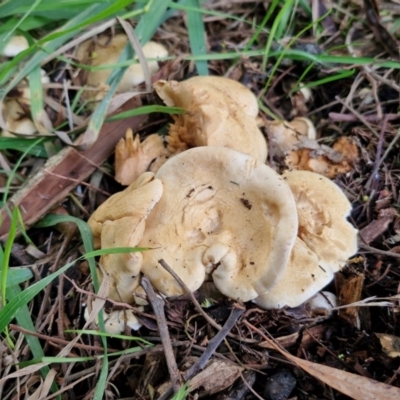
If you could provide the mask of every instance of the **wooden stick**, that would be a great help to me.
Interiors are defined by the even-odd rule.
[[[171,342],[164,310],[164,302],[161,298],[157,296],[148,278],[146,276],[141,279],[141,284],[147,295],[156,317],[159,332],[164,349],[168,369],[172,383],[172,388],[175,394],[179,389],[182,381],[180,372],[177,366]]]

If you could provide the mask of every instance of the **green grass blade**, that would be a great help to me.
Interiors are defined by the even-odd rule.
[[[18,285],[32,278],[33,277],[33,273],[32,272],[29,268],[21,267],[13,267],[8,269],[8,272],[5,284],[7,288]],[[3,281],[3,274],[1,270],[0,273],[0,281]]]
[[[16,29],[18,29],[25,20],[41,2],[43,0],[35,0],[34,2],[26,12],[24,16],[19,20],[18,21],[13,28],[9,31],[8,36],[12,36]],[[0,11],[0,16],[1,14],[1,9]]]
[[[28,77],[29,83],[31,105],[30,106],[32,119],[39,133],[43,135],[48,134],[50,126],[47,126],[45,117],[48,117],[44,110],[43,89],[41,71],[40,65],[38,65],[30,72]]]
[[[9,268],[9,264],[12,248],[16,234],[18,222],[18,208],[15,206],[12,213],[11,223],[9,233],[6,242],[3,255],[2,254],[1,279],[1,302],[3,308],[6,304],[6,292],[8,272]]]
[[[186,399],[190,392],[187,386],[187,384],[184,384],[174,395],[171,399],[172,400],[182,400]]]
[[[123,335],[119,334],[111,334],[109,333],[92,330],[68,330],[65,332],[70,332],[82,334],[92,335],[99,336],[103,336],[115,338],[123,340],[136,341],[138,341],[148,346],[153,346],[153,344],[140,337]]]
[[[280,22],[283,17],[283,16],[287,14],[291,8],[293,3],[293,0],[285,0],[284,4],[278,14],[272,25],[267,41],[264,52],[263,57],[261,68],[262,72],[266,70],[267,63],[269,55],[273,41],[276,40],[276,33],[280,24]]]
[[[177,107],[172,107],[152,105],[153,106],[144,106],[117,114],[107,118],[105,122],[109,122],[122,119],[145,114],[156,113],[179,114],[182,114],[186,112],[184,109]]]
[[[42,279],[28,288],[23,291],[10,301],[6,305],[3,309],[0,310],[0,331],[3,331],[16,315],[20,309],[22,307],[28,303],[42,290],[53,280],[72,266],[73,266],[76,260],[68,263],[57,271],[50,275]]]
[[[46,36],[24,51],[19,54],[10,61],[7,64],[0,72],[0,84],[4,83],[11,69],[19,65],[24,58],[32,53],[36,52],[25,64],[21,70],[8,84],[4,90],[2,98],[37,66],[49,55],[74,36],[78,30],[93,22],[98,16],[103,14],[109,8],[108,4],[101,3],[88,8],[74,18],[65,23],[63,27],[52,33]],[[120,5],[122,0],[115,3]],[[115,4],[112,9],[115,13]],[[128,0],[124,0],[123,5]],[[38,50],[40,48],[43,50]]]
[[[39,143],[41,143],[43,139],[40,138],[36,140],[30,140],[31,145],[27,147],[27,148],[17,161],[14,166],[12,171],[9,176],[7,181],[3,195],[3,201],[4,205],[6,203],[9,192],[10,187],[15,175],[17,170],[27,154]]]
[[[25,152],[36,157],[43,158],[47,158],[48,156],[47,152],[43,144],[45,140],[36,141],[32,142],[32,140],[23,138],[1,138],[0,143],[0,150],[15,150],[21,152]]]
[[[203,20],[203,14],[197,11],[187,10],[187,21],[189,40],[191,51],[193,55],[202,55],[207,53],[206,46],[206,37],[205,28]],[[199,75],[203,75],[205,76],[209,75],[208,66],[206,60],[199,60],[195,62],[197,71]],[[199,8],[199,0],[186,0],[186,4],[192,7]]]
[[[273,0],[271,4],[269,5],[268,10],[260,25],[258,26],[256,31],[252,37],[250,39],[246,45],[245,50],[246,50],[250,49],[253,44],[257,39],[260,34],[263,30],[265,26],[268,22],[276,8],[279,3],[279,0]]]
[[[33,323],[31,317],[31,313],[29,309],[26,304],[22,305],[16,314],[15,317],[19,326],[27,330],[32,331],[36,331]],[[24,337],[34,358],[39,358],[44,357],[44,353],[38,337],[27,334],[24,334]],[[21,290],[19,286],[12,286],[7,291],[7,297],[10,302],[15,299],[21,294]],[[50,371],[49,367],[46,366],[40,369],[41,373],[44,379]],[[56,383],[53,381],[51,388],[53,394],[59,390]],[[62,395],[58,395],[56,398],[60,400]],[[32,275],[31,271],[27,270]]]
[[[353,69],[352,70],[348,70],[340,71],[339,73],[311,82],[302,84],[302,87],[305,87],[310,88],[319,86],[338,80],[346,79],[353,75],[357,71]],[[299,83],[294,86],[291,92],[291,93],[299,90],[301,88],[300,87]]]

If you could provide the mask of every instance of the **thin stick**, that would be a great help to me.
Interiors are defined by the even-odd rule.
[[[184,376],[184,380],[187,381],[193,377],[198,371],[202,370],[215,351],[228,334],[237,321],[240,316],[246,310],[238,308],[233,308],[229,317],[219,332],[210,340],[208,345],[204,352],[193,366],[186,372]],[[171,396],[172,392],[172,387],[168,387],[162,395],[157,400],[166,400]]]
[[[239,318],[245,310],[237,307],[233,308],[229,317],[225,323],[222,329],[210,340],[208,345],[205,351],[198,360],[189,370],[184,376],[185,382],[191,378],[200,370],[202,370],[215,351],[233,327]]]
[[[181,377],[180,372],[177,366],[171,342],[164,310],[164,301],[157,296],[148,278],[145,275],[142,279],[141,284],[145,291],[155,314],[160,335],[164,349],[167,365],[172,383],[173,392],[175,393],[179,390],[181,382]]]
[[[186,294],[188,294],[194,305],[196,310],[199,312],[208,323],[218,330],[223,328],[218,324],[206,313],[197,300],[193,294],[187,286],[183,281],[169,265],[162,259],[158,261],[161,266],[172,275],[175,280],[179,283],[184,290]],[[228,336],[242,342],[254,344],[259,342],[252,339],[245,339],[231,333],[229,333]]]

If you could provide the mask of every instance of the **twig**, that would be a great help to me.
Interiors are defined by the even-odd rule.
[[[248,389],[255,397],[259,399],[264,400],[264,398],[259,395],[252,387],[247,381],[241,372],[240,371],[240,375],[243,382]],[[255,382],[255,378],[254,377],[254,381],[253,384]]]
[[[384,139],[384,137],[386,130],[388,121],[387,117],[385,117],[382,123],[381,131],[379,137],[377,148],[377,152],[376,153],[374,166],[369,179],[368,180],[365,186],[368,190],[369,190],[373,180],[375,179],[375,175],[376,175],[379,169],[380,164],[383,162],[383,158],[381,158],[382,151]]]
[[[359,243],[359,247],[362,249],[367,251],[371,253],[374,253],[389,257],[400,259],[400,254],[390,251],[386,251],[374,248],[364,243]]]
[[[218,324],[210,317],[208,315],[203,309],[195,297],[192,292],[183,281],[169,265],[162,259],[161,258],[158,262],[164,269],[170,273],[173,277],[181,286],[184,290],[190,297],[195,307],[195,308],[206,320],[209,323],[215,328],[219,330],[223,328]]]
[[[329,118],[333,121],[338,122],[354,122],[358,121],[358,118],[352,115],[348,114],[343,114],[334,112],[330,112],[329,114]],[[379,122],[383,119],[376,114],[371,114],[373,115],[364,115],[365,120],[369,122]],[[400,119],[400,115],[398,114],[388,113],[390,114],[385,114],[382,116],[388,120],[387,121]]]
[[[339,101],[339,102],[362,122],[375,136],[379,138],[379,134],[364,117],[353,108],[345,103],[344,101],[337,96],[334,98]]]
[[[173,276],[175,280],[179,283],[184,290],[186,294],[188,294],[194,305],[196,310],[199,312],[208,323],[218,330],[223,328],[213,320],[203,309],[193,294],[187,286],[183,281],[169,265],[162,259],[158,261],[161,266]],[[231,333],[229,333],[228,336],[242,342],[254,344],[259,342],[251,339],[245,339]]]
[[[166,319],[164,311],[164,301],[156,295],[152,286],[148,278],[145,275],[142,279],[141,284],[145,291],[155,314],[160,335],[164,349],[167,365],[172,383],[172,387],[175,394],[179,390],[181,382],[181,376],[177,366],[176,361],[173,350],[169,333]]]
[[[228,334],[244,311],[244,309],[238,308],[233,308],[229,317],[225,323],[222,329],[210,340],[206,350],[201,356],[198,360],[189,370],[184,376],[185,381],[186,381],[193,377],[198,371],[203,369],[207,362],[220,344]]]
[[[244,311],[244,309],[237,308],[233,308],[229,317],[220,331],[210,340],[208,345],[206,349],[200,357],[192,367],[186,372],[184,376],[184,380],[187,381],[193,377],[198,371],[202,370],[215,351],[228,334],[237,321],[240,316]],[[172,387],[168,387],[165,391],[157,400],[166,400],[172,393]]]

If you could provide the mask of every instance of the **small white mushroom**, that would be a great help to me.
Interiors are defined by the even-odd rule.
[[[15,89],[15,91],[18,95],[12,98],[6,98],[3,103],[2,108],[3,119],[4,119],[7,130],[3,130],[0,132],[0,136],[7,137],[15,137],[16,135],[23,135],[29,137],[34,137],[38,130],[31,118],[30,112],[31,98],[31,92],[27,81],[23,80]],[[49,83],[50,79],[45,70],[41,69],[41,80],[43,84]],[[44,118],[48,115],[44,116]]]
[[[126,326],[133,330],[139,330],[142,325],[131,309],[124,310],[115,310],[110,313],[108,313],[103,310],[101,311],[103,315],[105,331],[112,335],[117,335],[125,332]],[[87,322],[89,315],[89,310],[86,306],[84,313],[84,317]],[[99,319],[96,315],[95,321],[95,325],[98,327]]]
[[[312,316],[320,316],[322,315],[331,316],[333,312],[332,309],[338,306],[337,297],[333,293],[326,291],[322,291],[317,294],[307,301],[306,306],[310,311]]]
[[[334,276],[345,264],[348,258],[357,252],[357,230],[346,220],[351,210],[351,205],[341,189],[330,180],[318,174],[307,171],[288,171],[283,174],[283,177],[291,189],[295,199],[299,221],[298,235],[285,270],[281,279],[271,291],[258,297],[255,301],[258,305],[264,308],[280,308],[284,306],[296,307],[312,297],[332,280]]]
[[[2,54],[7,57],[14,57],[20,53],[28,48],[29,48],[29,44],[27,40],[24,36],[20,35],[18,35],[11,37],[11,38],[4,48]]]
[[[184,108],[188,113],[175,116],[175,124],[171,125],[168,139],[168,150],[173,154],[197,146],[220,146],[229,147],[241,152],[252,156],[261,162],[265,162],[267,154],[266,140],[259,129],[255,117],[258,108],[254,102],[254,95],[249,90],[239,83],[223,77],[196,77],[181,82],[160,80],[154,83],[154,88],[158,94],[167,106],[175,106]],[[243,102],[249,103],[250,107],[244,107]],[[238,95],[234,95],[235,91]]]
[[[2,111],[7,130],[1,130],[1,136],[6,137],[13,137],[17,136],[13,133],[29,136],[33,135],[38,131],[29,115],[27,115],[27,111],[23,109],[23,108],[17,99],[6,99],[3,104],[3,109]]]

